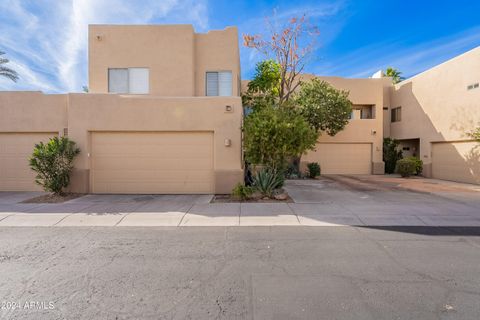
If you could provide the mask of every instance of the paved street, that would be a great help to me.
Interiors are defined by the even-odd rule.
[[[353,319],[478,319],[480,312],[480,230],[476,228],[440,228],[410,227],[377,229],[361,227],[308,227],[114,228],[72,228],[68,227],[24,228],[0,228],[0,296],[2,300],[1,319]],[[8,302],[20,303],[17,310],[4,310]]]

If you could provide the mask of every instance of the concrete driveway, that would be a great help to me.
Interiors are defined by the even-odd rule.
[[[42,193],[0,193],[0,226],[170,226],[359,226],[480,226],[480,187],[437,180],[416,178],[402,179],[395,176],[325,176],[318,180],[288,180],[285,187],[295,203],[210,203],[213,195],[88,195],[59,204],[25,204],[20,202]]]
[[[294,201],[290,206],[298,216],[301,224],[308,225],[322,225],[329,223],[344,225],[390,226],[480,226],[480,186],[456,183],[432,179],[416,178],[406,179],[395,176],[361,176],[334,175],[322,177],[318,180],[288,180],[286,189]]]

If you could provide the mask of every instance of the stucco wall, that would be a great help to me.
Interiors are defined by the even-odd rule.
[[[354,105],[374,105],[375,119],[357,119],[351,120],[344,130],[332,137],[324,133],[319,138],[319,143],[325,142],[336,143],[372,143],[372,173],[377,174],[384,174],[384,166],[382,158],[383,134],[383,107],[386,101],[384,101],[384,86],[388,83],[388,79],[352,79],[336,77],[318,77],[329,83],[335,88],[349,91],[349,98]],[[306,81],[314,76],[309,75],[303,77]]]
[[[411,139],[420,138],[420,156],[424,163],[424,171],[426,175],[430,176],[432,157],[432,143],[437,142],[471,140],[466,133],[473,130],[475,126],[480,126],[480,89],[467,90],[468,85],[480,82],[480,46],[470,51],[402,82],[396,85],[391,91],[390,103],[392,108],[402,106],[402,119],[398,122],[390,123],[390,136],[397,139]]]
[[[55,132],[62,133],[63,129],[67,127],[67,95],[46,95],[41,92],[11,92],[0,92],[0,132]]]
[[[89,88],[91,93],[108,93],[108,68],[146,67],[150,68],[150,93],[155,95],[170,96],[194,96],[194,33],[192,25],[89,25]]]
[[[234,185],[243,180],[241,148],[241,123],[243,115],[240,97],[181,97],[169,98],[163,97],[107,94],[86,94],[46,95],[40,92],[0,92],[0,132],[57,132],[64,135],[64,128],[68,128],[68,135],[82,150],[75,163],[75,168],[71,178],[70,192],[89,192],[90,188],[89,178],[90,172],[89,154],[91,150],[90,137],[92,131],[174,132],[179,131],[200,131],[213,132],[214,142],[214,180],[216,193],[230,193]],[[225,139],[230,139],[231,146],[225,146]],[[227,105],[232,107],[232,111],[225,110]]]
[[[215,193],[229,193],[235,184],[243,179],[241,159],[240,129],[242,116],[241,99],[237,97],[217,97],[171,98],[143,96],[100,94],[68,94],[69,108],[68,112],[69,126],[69,137],[76,141],[83,151],[76,161],[75,179],[72,179],[73,190],[82,191],[88,189],[89,183],[88,179],[90,166],[88,154],[91,149],[89,142],[91,131],[214,131],[214,157]],[[231,147],[225,147],[225,139],[231,139]],[[233,111],[228,113],[225,109],[226,105],[233,106]]]
[[[238,96],[238,83],[240,72],[238,44],[238,33],[235,27],[212,31],[204,34],[194,33],[192,25],[89,25],[89,88],[91,93],[108,93],[108,68],[149,67],[150,80],[150,94],[160,96],[205,96],[205,71],[232,71],[232,95]]]
[[[240,74],[240,62],[238,43],[238,31],[236,27],[229,27],[224,30],[216,30],[203,34],[195,34],[195,96],[205,96],[205,91],[206,87],[205,80],[207,71],[232,71],[232,96],[240,96],[239,88]]]

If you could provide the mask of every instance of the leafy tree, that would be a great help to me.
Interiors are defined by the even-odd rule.
[[[395,172],[396,165],[398,160],[402,159],[402,151],[398,149],[399,142],[397,140],[390,138],[384,138],[383,143],[383,160],[385,164],[385,172],[389,174],[391,174]]]
[[[348,123],[352,110],[352,103],[348,98],[349,92],[336,89],[328,83],[317,78],[315,78],[310,81],[303,84],[295,100],[301,114],[314,129],[318,132],[325,131],[328,135],[333,136],[345,128]]]
[[[7,58],[2,58],[1,56],[5,54],[5,52],[0,51],[0,76],[6,77],[15,82],[17,81],[19,77],[17,72],[16,71],[5,66],[9,61]]]
[[[388,67],[385,72],[385,75],[388,77],[392,78],[393,85],[394,84],[396,84],[404,80],[405,78],[400,75],[403,73],[394,68],[390,67]]]
[[[243,130],[244,130],[244,137],[245,157],[248,162],[255,165],[264,165],[276,170],[283,170],[287,161],[291,158],[302,154],[314,148],[318,136],[317,133],[297,110],[283,106],[273,106],[271,105],[254,111],[245,118]]]
[[[255,74],[253,80],[248,83],[248,92],[267,94],[278,96],[281,78],[281,67],[279,63],[274,60],[270,59],[259,62],[256,65],[256,69]]]
[[[248,88],[246,92],[242,94],[242,101],[244,105],[253,108],[259,108],[266,105],[270,105],[274,104],[278,97],[279,91],[281,72],[281,66],[274,60],[265,60],[257,63],[254,77],[248,84]]]
[[[80,149],[76,147],[74,142],[65,137],[55,137],[50,139],[48,143],[41,142],[35,145],[33,153],[29,160],[30,167],[37,173],[35,182],[43,187],[45,191],[61,195],[70,182],[70,174],[73,168],[73,159],[80,153]]]
[[[247,34],[243,35],[244,42],[244,46],[256,49],[264,54],[268,57],[273,57],[280,67],[280,83],[278,93],[278,99],[280,104],[289,100],[291,96],[301,84],[299,76],[303,71],[306,62],[314,48],[316,38],[319,34],[318,27],[309,24],[305,14],[300,17],[293,17],[279,29],[267,19],[268,35],[251,35]]]

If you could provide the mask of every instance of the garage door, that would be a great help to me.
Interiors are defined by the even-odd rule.
[[[322,143],[316,144],[316,150],[310,152],[301,158],[303,162],[317,162],[320,164],[322,174],[371,174],[372,153],[371,144],[366,143],[356,144],[323,143]]]
[[[41,187],[34,182],[35,174],[29,167],[28,160],[32,153],[35,144],[41,141],[47,142],[52,137],[58,135],[55,133],[0,133],[0,191],[40,191]]]
[[[214,188],[213,177],[213,133],[209,132],[119,132],[99,133],[92,133],[91,172],[91,185],[93,193],[108,193],[173,194],[199,194],[212,193]]]
[[[432,176],[435,178],[468,183],[480,184],[480,144],[476,142],[447,142],[443,143],[432,143]]]

